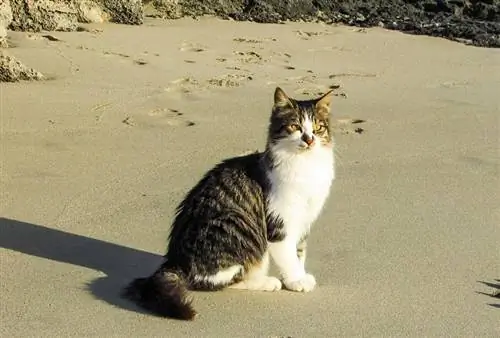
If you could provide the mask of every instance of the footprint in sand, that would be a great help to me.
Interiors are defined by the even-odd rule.
[[[317,32],[311,31],[307,31],[297,30],[293,32],[295,32],[297,36],[304,40],[309,40],[314,37],[321,36],[323,36],[331,34],[331,33],[323,31]]]
[[[273,52],[272,55],[273,58],[281,58],[285,60],[289,61],[290,58],[291,60],[292,55],[288,53],[284,52]]]
[[[368,78],[377,77],[377,74],[371,73],[336,73],[338,74],[333,74],[329,75],[329,79],[331,79],[343,77],[357,77]]]
[[[213,87],[222,87],[226,88],[233,87],[239,87],[243,83],[250,80],[253,80],[253,77],[251,75],[239,74],[228,74],[213,78],[209,80],[208,79],[208,84]]]
[[[124,53],[108,51],[104,51],[103,54],[108,57],[119,57],[123,59],[129,59],[132,57],[129,55]],[[134,59],[132,60],[133,64],[142,66],[147,64],[150,63],[146,60],[142,58],[137,58],[139,59]]]
[[[207,50],[207,47],[203,46],[203,45],[185,42],[183,42],[179,50],[185,52],[202,52]]]
[[[317,86],[311,86],[303,88],[300,88],[294,91],[294,93],[311,97],[317,97],[322,95],[325,94],[328,90],[333,89],[335,90],[337,88],[331,88],[333,87],[328,85],[328,89],[323,89],[327,87],[325,86],[315,85]],[[333,95],[339,97],[347,98],[347,94],[343,92],[333,92]],[[337,85],[332,86],[334,87]]]
[[[138,59],[133,61],[135,63],[133,64],[141,65],[145,65],[149,63],[146,60],[142,59]]]
[[[53,35],[45,34],[31,34],[31,33],[26,35],[26,38],[32,40],[46,40],[54,42],[61,41],[63,41],[57,37]]]
[[[233,38],[233,41],[243,43],[255,44],[259,44],[265,42],[269,42],[271,41],[274,42],[278,40],[276,38],[272,38],[256,39],[250,38],[236,37],[238,38]]]
[[[300,87],[294,91],[295,94],[308,96],[313,97],[322,95],[330,90],[334,90],[333,95],[342,97],[347,99],[347,94],[340,90],[341,86],[340,84],[332,84],[328,85],[322,84],[323,80],[319,79],[317,75],[313,74],[312,71],[307,71],[308,75],[290,77],[286,78],[286,82],[287,81],[293,82]]]
[[[285,79],[287,81],[294,82],[297,84],[317,83],[317,75],[313,74],[309,74],[307,75],[301,76],[297,76],[289,77]]]
[[[91,109],[92,113],[96,114],[95,115],[95,120],[96,122],[100,122],[108,109],[108,108],[112,106],[112,103],[107,102],[109,103],[105,103],[94,105]]]
[[[190,77],[181,77],[183,78],[176,79],[170,82],[170,85],[165,88],[164,91],[168,92],[172,92],[179,91],[186,94],[187,93],[193,92],[193,91],[202,89],[202,87],[197,80]]]
[[[234,51],[233,54],[237,56],[239,62],[247,64],[259,64],[264,62],[265,61],[261,55],[256,52],[252,51],[245,51],[247,52],[239,51]]]
[[[190,120],[186,119],[185,115],[177,109],[167,108],[157,108],[150,111],[147,115],[153,118],[165,125],[174,126],[194,126],[196,123]]]
[[[366,120],[362,119],[354,119],[346,118],[344,119],[339,119],[335,121],[332,125],[332,128],[334,132],[338,132],[345,135],[352,134],[361,134],[365,132],[365,129],[360,126],[360,124],[362,124],[366,122]]]
[[[130,58],[130,55],[124,54],[124,53],[109,51],[103,51],[102,53],[106,56],[116,56],[124,58]]]
[[[247,43],[256,44],[264,42],[262,41],[264,40],[252,39],[245,38],[237,37],[239,38],[234,38],[233,41],[243,43]]]
[[[448,81],[444,81],[444,82],[428,84],[426,87],[429,88],[439,88],[439,87],[443,88],[447,88],[451,89],[452,88],[462,87],[466,87],[471,84],[470,83],[469,81],[457,81],[452,80]]]
[[[166,108],[157,108],[150,111],[144,115],[128,116],[124,119],[122,121],[123,124],[133,127],[135,126],[144,127],[163,127],[167,126],[174,127],[189,127],[197,125],[195,122],[186,118],[184,114],[180,112],[176,109]]]

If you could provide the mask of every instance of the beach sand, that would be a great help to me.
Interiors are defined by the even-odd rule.
[[[500,289],[500,211],[499,202],[500,50],[476,48],[438,38],[406,35],[399,32],[308,23],[266,24],[226,21],[209,18],[167,21],[148,19],[143,26],[87,25],[88,32],[10,33],[14,47],[8,52],[48,77],[46,81],[1,84],[0,262],[1,274],[1,337],[63,337],[67,336],[132,337],[213,337],[454,336],[500,336],[500,299],[488,295]],[[319,283],[312,293],[302,294],[285,291],[270,293],[230,290],[214,293],[192,293],[199,316],[192,323],[154,317],[119,297],[120,289],[133,278],[148,274],[160,264],[175,206],[205,171],[222,159],[263,148],[273,93],[277,85],[297,99],[312,97],[332,86],[336,89],[332,107],[337,155],[337,177],[330,197],[310,236],[307,266]]]

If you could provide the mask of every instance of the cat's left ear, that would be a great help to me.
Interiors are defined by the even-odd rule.
[[[323,114],[328,115],[330,111],[330,106],[332,98],[332,94],[333,90],[329,91],[318,98],[315,105],[316,111],[319,114]]]
[[[274,105],[277,107],[285,107],[291,105],[291,101],[287,94],[279,87],[276,87],[274,95]]]

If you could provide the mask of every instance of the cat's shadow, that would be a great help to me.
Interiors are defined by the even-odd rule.
[[[87,290],[97,298],[115,306],[128,310],[143,313],[143,311],[132,303],[122,298],[120,294],[124,286],[134,278],[149,275],[162,262],[162,256],[96,239],[49,228],[44,226],[0,217],[0,247],[29,255],[80,266],[103,272],[106,276],[95,279],[87,285]]]

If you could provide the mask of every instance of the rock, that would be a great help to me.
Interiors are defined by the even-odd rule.
[[[96,4],[94,1],[86,0],[80,1],[75,1],[75,4],[77,12],[78,21],[84,23],[102,23],[110,20],[109,13],[104,12],[100,5]]]
[[[57,31],[69,31],[76,30],[77,26],[77,11],[71,2],[60,0],[39,0],[35,1],[25,0],[11,0],[13,19],[10,28],[14,30],[29,31],[38,32],[42,30]]]
[[[146,5],[150,4],[150,7],[153,11],[151,16],[155,16],[160,17],[167,19],[178,19],[184,16],[184,13],[180,4],[179,5],[180,0],[154,0],[147,3]]]
[[[101,4],[103,11],[107,13],[110,17],[110,21],[117,23],[125,24],[138,25],[142,24],[144,20],[144,14],[142,0],[96,0],[97,3]],[[75,2],[81,2],[78,0],[72,0]]]
[[[108,21],[125,24],[143,24],[143,8],[141,0],[35,0],[10,0],[12,9],[13,20],[9,27],[14,30],[38,32],[42,30],[57,31],[73,31],[77,29],[79,22],[84,23],[94,22],[97,23]]]
[[[39,72],[33,69],[26,66],[12,56],[8,55],[3,51],[0,55],[0,82],[15,82],[21,80],[39,80],[43,79],[43,75]]]
[[[0,3],[0,48],[6,48],[8,47],[7,38],[7,27],[9,26],[12,21],[12,13],[9,0],[5,0]]]

